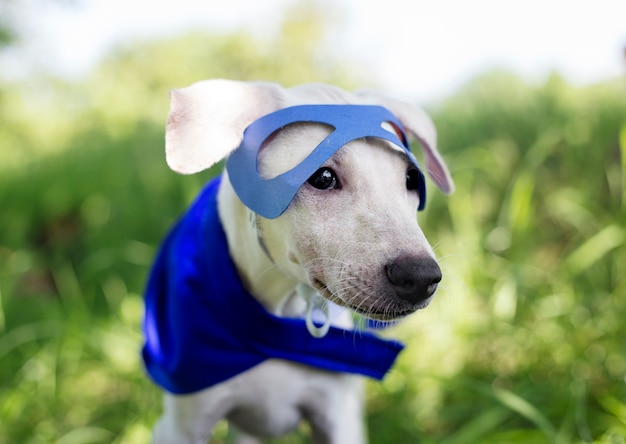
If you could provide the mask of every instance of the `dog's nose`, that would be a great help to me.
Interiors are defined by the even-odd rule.
[[[430,257],[400,256],[387,265],[385,269],[387,277],[398,297],[413,304],[426,300],[434,294],[442,277],[441,271],[436,261]]]

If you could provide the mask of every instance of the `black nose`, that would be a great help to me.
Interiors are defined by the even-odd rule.
[[[386,272],[389,282],[393,285],[393,290],[399,298],[415,304],[425,300],[432,296],[435,292],[442,277],[441,271],[436,261],[430,257],[399,256],[385,267]]]

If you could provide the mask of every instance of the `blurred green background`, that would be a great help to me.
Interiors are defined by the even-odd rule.
[[[368,383],[368,424],[371,443],[626,443],[626,84],[623,78],[584,88],[571,87],[556,73],[543,84],[528,84],[510,72],[489,72],[474,79],[447,99],[425,105],[437,125],[441,150],[454,175],[458,192],[448,199],[431,186],[430,200],[419,221],[441,259],[445,277],[436,302],[388,334],[406,341],[409,346],[383,383]],[[316,49],[324,24],[308,14],[290,14],[271,43],[262,45],[247,33],[193,34],[170,40],[143,42],[118,48],[86,78],[71,82],[43,74],[25,81],[0,83],[0,443],[146,443],[161,409],[159,391],[146,379],[139,358],[143,284],[156,247],[166,231],[217,169],[193,176],[178,176],[165,167],[163,139],[169,89],[207,78],[268,79],[288,86],[309,81],[326,81],[352,90],[370,81],[365,72],[331,59],[321,59]],[[306,427],[276,443],[306,443]],[[227,424],[221,424],[212,443],[230,442]],[[10,32],[0,32],[5,45],[11,43]]]

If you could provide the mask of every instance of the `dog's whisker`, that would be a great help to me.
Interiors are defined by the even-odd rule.
[[[262,279],[263,277],[271,272],[277,268],[275,264],[272,263],[272,264],[267,267],[259,272],[259,273],[255,275],[255,278],[258,280]]]

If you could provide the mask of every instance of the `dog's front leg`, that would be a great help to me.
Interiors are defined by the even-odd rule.
[[[323,393],[319,392],[312,396],[304,409],[305,416],[311,426],[313,444],[368,444],[363,415],[363,382],[361,378],[353,375],[340,375],[333,383],[326,386]]]
[[[164,411],[159,421],[154,428],[153,444],[207,444],[213,429],[219,420],[224,418],[230,406],[223,393],[218,390],[209,389],[194,394],[178,396],[166,393],[164,397]]]

